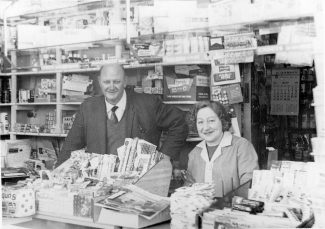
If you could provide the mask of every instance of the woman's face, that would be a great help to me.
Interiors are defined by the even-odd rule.
[[[219,144],[221,140],[223,135],[222,128],[222,124],[216,113],[209,107],[205,107],[205,108],[200,109],[197,114],[197,128],[199,136],[206,141],[208,145],[217,145]]]

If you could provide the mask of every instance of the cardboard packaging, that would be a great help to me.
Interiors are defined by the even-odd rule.
[[[244,102],[243,101],[243,97],[241,89],[240,84],[232,84],[228,85],[216,86],[211,86],[211,100],[213,101],[217,101],[225,105],[226,105]]]
[[[23,163],[28,160],[30,158],[31,148],[31,144],[29,140],[6,140],[6,153],[7,151],[6,158],[6,166],[9,167],[22,167],[26,164]]]
[[[236,83],[240,82],[240,78],[239,65],[237,64],[232,64],[218,65],[214,63],[212,63],[211,66],[211,86],[221,85],[228,84]]]
[[[35,194],[33,190],[28,188],[21,188],[17,189],[11,188],[3,188],[2,191],[2,215],[4,216],[17,217],[25,217],[30,216],[35,214]]]
[[[168,76],[164,76],[164,101],[192,101],[209,100],[210,96],[209,77],[205,75],[195,75],[194,77],[184,78],[181,79],[177,78],[176,79]]]

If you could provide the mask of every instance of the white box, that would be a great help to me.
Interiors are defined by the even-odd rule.
[[[7,154],[6,157],[6,166],[9,167],[22,167],[26,164],[23,163],[28,160],[30,158],[31,148],[31,144],[29,140],[6,140],[6,144],[5,149]]]
[[[33,190],[31,189],[26,188],[16,189],[5,189],[5,187],[2,191],[2,213],[4,216],[19,217],[23,217],[30,216],[35,214],[35,194]]]

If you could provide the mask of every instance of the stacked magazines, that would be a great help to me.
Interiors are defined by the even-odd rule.
[[[149,220],[153,218],[163,211],[169,207],[169,199],[165,197],[158,196],[136,186],[132,185],[128,185],[121,188],[113,194],[105,197],[106,198],[95,203],[96,206],[100,206],[109,209],[121,212],[129,213],[139,215]]]

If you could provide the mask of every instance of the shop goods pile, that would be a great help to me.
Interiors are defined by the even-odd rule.
[[[114,155],[104,155],[93,153],[88,153],[83,150],[72,151],[70,158],[52,171],[46,170],[40,170],[39,178],[29,179],[22,181],[18,185],[11,188],[5,188],[3,191],[8,197],[5,202],[8,203],[6,209],[5,214],[17,217],[35,214],[35,208],[38,213],[49,214],[54,214],[58,216],[76,216],[89,218],[93,217],[94,204],[98,197],[104,197],[108,196],[110,200],[114,202],[115,195],[121,191],[121,187],[136,182],[163,157],[162,154],[156,151],[156,146],[143,140],[137,138],[133,139],[127,138],[123,146],[118,149],[118,156]],[[8,200],[14,195],[12,193],[20,190],[24,191],[27,187],[32,192],[32,196],[29,195],[25,196],[32,205],[22,211],[17,206],[21,206],[21,201],[17,198],[18,203],[14,203],[13,200]],[[138,205],[141,203],[145,204],[141,213],[153,206],[147,204],[150,202],[155,203],[151,200],[149,201],[139,201]],[[131,198],[133,191],[128,190],[124,195],[118,195],[115,197]],[[135,211],[128,210],[128,205],[123,206],[119,206],[119,211]],[[160,207],[170,206],[164,202],[164,205],[157,205]]]
[[[264,170],[254,171],[253,176],[252,185],[248,195],[249,199],[261,201],[265,202],[263,215],[268,215],[272,216],[276,215],[280,217],[286,216],[294,223],[299,224],[311,218],[312,213],[311,198],[311,192],[314,190],[312,182],[314,179],[314,163],[310,163],[286,161],[274,161],[271,166],[271,170]]]
[[[83,150],[75,151],[71,153],[71,157],[52,172],[53,178],[56,183],[66,183],[67,179],[69,184],[81,183],[87,178],[101,181],[105,181],[112,184],[118,181],[128,179],[130,184],[138,179],[157,163],[163,156],[162,154],[156,151],[156,146],[144,140],[127,138],[122,146],[117,149],[118,156],[116,155],[112,155],[91,153],[87,153]]]
[[[214,186],[211,184],[195,183],[189,187],[183,187],[176,189],[175,193],[171,194],[170,200],[171,218],[172,216],[171,224],[171,228],[176,229],[180,228],[184,229],[189,228],[198,228],[198,215],[204,210],[210,206],[213,202]]]

